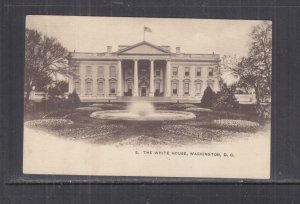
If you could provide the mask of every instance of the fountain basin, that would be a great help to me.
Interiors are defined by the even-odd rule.
[[[112,120],[116,120],[137,121],[154,121],[175,120],[183,120],[192,119],[196,117],[193,113],[189,112],[181,111],[161,110],[157,110],[154,112],[146,114],[145,115],[127,111],[128,110],[108,110],[106,111],[97,111],[90,114],[90,117],[102,119]]]

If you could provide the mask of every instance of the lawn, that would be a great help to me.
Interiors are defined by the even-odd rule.
[[[264,121],[260,121],[254,114],[237,112],[216,111],[200,108],[193,104],[155,104],[156,110],[175,110],[192,112],[197,116],[193,119],[178,121],[136,121],[106,120],[89,117],[92,112],[102,110],[122,110],[126,109],[127,104],[123,103],[115,104],[99,104],[93,105],[89,104],[84,107],[70,110],[58,110],[44,113],[44,112],[27,113],[24,117],[26,127],[43,130],[56,136],[72,140],[84,141],[95,144],[139,145],[169,145],[173,146],[194,144],[197,143],[203,143],[231,141],[237,138],[247,138],[259,131],[266,130],[269,125]]]

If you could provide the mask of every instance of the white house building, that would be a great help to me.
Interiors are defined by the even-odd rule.
[[[107,52],[101,53],[94,53],[72,52],[72,58],[76,63],[76,76],[69,79],[69,92],[76,90],[82,102],[113,101],[123,101],[143,98],[144,100],[177,102],[178,101],[199,102],[207,86],[209,86],[215,91],[219,91],[219,82],[220,78],[219,67],[220,58],[218,54],[191,54],[181,53],[180,48],[176,46],[176,52],[171,52],[170,46],[158,46],[145,41],[132,45],[118,45],[118,51],[113,52],[111,46],[107,46]]]

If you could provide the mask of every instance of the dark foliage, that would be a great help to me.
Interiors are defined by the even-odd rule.
[[[39,91],[44,91],[48,85],[50,85],[53,81],[53,77],[57,74],[65,75],[66,76],[73,72],[72,69],[75,69],[75,65],[70,60],[71,56],[67,49],[62,46],[55,38],[52,38],[42,34],[35,30],[30,29],[26,29],[25,38],[25,58],[24,87],[26,94],[25,103],[29,102],[29,98],[30,94],[34,87]]]
[[[239,108],[239,104],[237,100],[234,95],[234,87],[228,87],[225,83],[221,86],[221,90],[216,94],[216,98],[213,105],[213,109],[218,110],[222,110],[233,111],[238,109]]]
[[[246,92],[250,92],[254,91],[256,99],[256,111],[259,116],[263,118],[270,117],[270,108],[263,103],[270,102],[271,93],[272,75],[272,24],[266,21],[258,25],[253,27],[249,34],[250,40],[250,45],[248,54],[249,55],[238,59],[236,56],[223,56],[222,62],[223,72],[228,72],[232,74],[238,78],[238,86],[241,90],[245,90]]]
[[[80,99],[76,91],[75,90],[70,94],[69,95],[68,100],[68,104],[69,104],[71,108],[75,108],[80,106]]]
[[[256,111],[257,115],[263,119],[270,119],[271,117],[271,104],[269,103],[263,103],[265,104],[260,104],[260,106],[256,108]]]
[[[209,108],[213,107],[214,102],[215,104],[216,95],[214,91],[213,93],[213,90],[208,86],[205,90],[203,96],[201,100],[201,105],[202,107]]]
[[[36,108],[35,102],[31,100],[29,100],[28,103],[24,103],[24,112],[26,113],[30,112],[34,112]]]
[[[56,82],[53,86],[49,87],[47,91],[48,91],[48,94],[50,98],[65,98],[64,95],[67,91],[68,93],[68,83],[65,81],[60,81]]]

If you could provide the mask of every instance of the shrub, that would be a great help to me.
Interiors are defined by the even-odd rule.
[[[75,89],[70,95],[69,93],[68,101],[68,105],[69,103],[70,107],[75,108],[80,106],[80,99]]]
[[[216,96],[215,92],[213,92],[213,90],[208,86],[205,90],[203,96],[201,100],[201,106],[207,108],[211,108],[213,106]]]
[[[50,97],[48,100],[44,100],[43,103],[45,103],[44,105],[45,111],[49,111],[57,109],[61,106],[61,99],[59,98]]]
[[[226,84],[223,84],[220,91],[216,94],[216,98],[213,104],[213,109],[218,110],[227,110],[231,111],[233,110],[237,110],[239,106],[239,104],[237,100],[234,95],[234,90],[230,88],[228,88]]]
[[[252,131],[256,130],[259,126],[259,124],[258,123],[245,120],[233,120],[225,119],[221,119],[219,120],[215,120],[212,122],[212,126],[218,128],[225,129],[229,129],[241,131]]]
[[[266,119],[270,119],[271,117],[271,104],[269,103],[267,104],[259,104],[261,105],[257,107],[256,112],[261,118]]]
[[[36,105],[34,101],[30,100],[26,103],[24,103],[24,112],[26,112],[26,113],[35,111]]]

